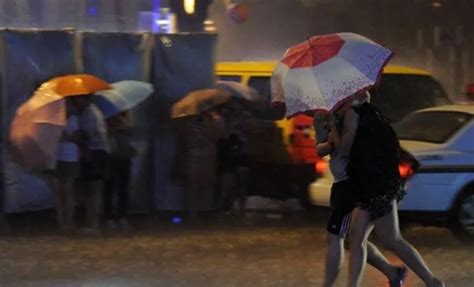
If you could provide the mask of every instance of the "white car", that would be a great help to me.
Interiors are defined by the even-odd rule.
[[[400,163],[400,174],[407,180],[405,184],[407,195],[400,203],[399,207],[401,218],[409,219],[429,223],[448,223],[454,232],[462,238],[474,238],[474,105],[455,104],[455,105],[441,106],[417,111],[410,114],[394,125],[402,147],[413,155],[419,162],[420,166],[415,173],[410,163]],[[330,190],[332,182],[332,177],[327,167],[324,175],[309,186],[309,196],[312,203],[321,206],[329,206]],[[322,170],[325,163],[320,163]]]

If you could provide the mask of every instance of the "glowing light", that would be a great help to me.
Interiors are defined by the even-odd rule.
[[[399,172],[402,179],[407,179],[413,175],[414,173],[414,171],[410,163],[404,162],[399,164]]]
[[[319,174],[321,174],[327,171],[329,165],[327,161],[323,160],[318,160],[315,164],[315,171]]]
[[[438,8],[442,7],[442,4],[440,0],[436,0],[432,2],[432,5],[434,8]]]
[[[163,19],[159,20],[155,20],[155,23],[158,25],[168,25],[170,24],[170,20],[166,20]]]
[[[176,216],[172,218],[172,223],[177,224],[183,223],[182,222],[182,218],[178,216]]]
[[[184,9],[187,14],[194,14],[195,10],[195,0],[183,0],[184,2]]]

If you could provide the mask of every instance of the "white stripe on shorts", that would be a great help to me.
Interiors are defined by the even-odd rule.
[[[339,236],[345,238],[347,235],[349,231],[351,223],[352,216],[352,212],[349,212],[344,218],[341,226]]]

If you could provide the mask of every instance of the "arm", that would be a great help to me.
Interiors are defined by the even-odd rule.
[[[325,143],[320,143],[316,145],[316,150],[317,154],[319,157],[323,157],[329,155],[333,149],[334,147],[334,145],[328,142],[323,142]]]
[[[349,109],[345,111],[343,128],[342,133],[339,133],[335,127],[335,123],[332,123],[332,131],[334,132],[333,139],[334,145],[336,149],[340,152],[341,156],[348,157],[350,153],[355,136],[357,131],[358,123],[359,119],[357,113],[353,109]]]

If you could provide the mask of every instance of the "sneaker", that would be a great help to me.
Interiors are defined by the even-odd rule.
[[[390,283],[389,281],[390,287],[402,287],[407,275],[408,271],[407,267],[405,266],[400,266],[402,267],[397,267],[397,275],[395,279],[390,281]]]

